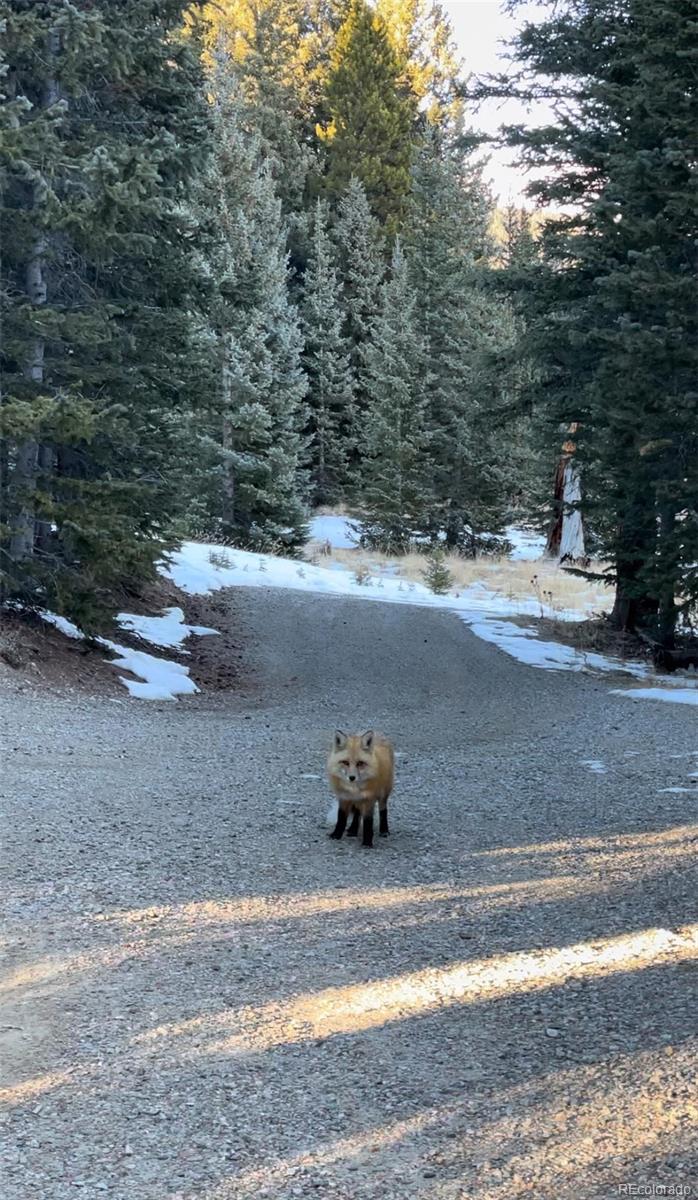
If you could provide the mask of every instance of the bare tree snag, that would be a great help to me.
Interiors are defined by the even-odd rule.
[[[554,494],[555,514],[548,535],[545,553],[561,562],[576,562],[586,558],[583,522],[579,506],[581,498],[581,483],[579,471],[574,459],[577,444],[569,439],[563,443],[562,454],[557,466],[554,483]],[[579,427],[576,422],[569,425],[568,434],[574,434]]]

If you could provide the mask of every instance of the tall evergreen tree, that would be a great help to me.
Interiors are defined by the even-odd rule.
[[[356,176],[364,186],[373,212],[390,231],[400,226],[409,189],[414,100],[401,78],[400,64],[392,48],[384,25],[365,0],[352,0],[348,15],[337,36],[327,88],[327,101],[332,120],[320,133],[328,149],[327,190],[330,198],[337,199],[346,188],[352,176]]]
[[[362,439],[361,430],[368,403],[365,375],[365,349],[372,336],[373,323],[379,311],[381,285],[386,271],[384,243],[377,220],[371,213],[365,190],[358,179],[352,178],[339,203],[333,232],[336,245],[341,289],[340,301],[343,315],[342,331],[347,345],[352,381],[352,410],[354,425],[350,438],[350,461],[356,466],[359,460]]]
[[[2,385],[3,526],[0,532],[4,592],[7,596],[70,613],[88,626],[108,610],[122,584],[153,574],[155,560],[173,537],[173,522],[182,506],[183,422],[196,377],[204,394],[207,374],[191,310],[198,285],[180,209],[208,145],[208,116],[203,102],[197,42],[181,38],[182,3],[129,1],[119,6],[77,6],[49,0],[33,5],[11,0],[4,4],[9,122],[2,148],[3,302]]]
[[[533,397],[539,390],[540,368],[533,354],[527,327],[531,296],[536,291],[540,262],[539,241],[545,218],[542,213],[510,203],[505,207],[495,209],[489,226],[493,249],[488,284],[503,306],[502,313],[510,334],[501,340],[493,368],[504,404],[500,410],[499,439],[506,444],[507,464],[506,490],[509,515],[546,531],[550,529],[552,495],[551,486],[559,461],[560,447],[552,442]]]
[[[257,134],[273,164],[277,191],[286,217],[299,213],[303,206],[309,173],[314,167],[310,102],[306,87],[306,72],[302,54],[304,21],[303,3],[299,0],[215,0],[204,5],[208,25],[206,61],[209,68],[217,61],[217,71],[225,73],[225,59],[234,71],[245,102],[254,110]]]
[[[495,256],[497,263],[510,272],[518,268],[527,269],[538,257],[535,228],[540,222],[539,216],[525,207],[516,205],[510,202],[503,208],[496,209],[492,220],[492,234],[495,244]]]
[[[409,89],[415,98],[420,119],[443,129],[457,125],[463,110],[462,89],[459,80],[462,68],[455,46],[450,22],[439,0],[377,0],[376,9],[385,27]]]
[[[303,363],[308,381],[308,404],[310,416],[312,477],[315,503],[333,503],[342,498],[347,484],[348,460],[353,422],[352,412],[353,383],[345,339],[342,333],[342,314],[340,289],[328,227],[327,204],[317,200],[311,230],[310,254],[304,280],[302,313],[305,344]]]
[[[301,38],[297,47],[297,58],[302,85],[303,107],[308,127],[314,138],[317,125],[325,126],[330,120],[326,92],[331,66],[332,53],[338,32],[347,14],[349,0],[298,0],[301,10]]]
[[[429,357],[425,388],[434,472],[434,533],[444,529],[448,546],[473,552],[477,547],[479,534],[498,531],[505,515],[508,497],[504,482],[508,455],[502,438],[499,450],[494,426],[507,381],[494,366],[512,333],[510,310],[501,299],[483,286],[483,259],[487,247],[488,199],[478,172],[470,168],[459,154],[444,152],[441,137],[435,132],[427,138],[415,165],[408,227],[410,272],[416,295],[416,318]]]
[[[698,411],[695,394],[698,336],[695,290],[697,96],[695,86],[697,8],[677,0],[569,0],[552,8],[545,22],[524,28],[513,50],[521,73],[490,85],[488,92],[528,98],[535,94],[539,76],[557,107],[557,116],[543,129],[510,129],[509,142],[520,147],[527,163],[546,172],[531,190],[542,202],[568,206],[567,213],[547,225],[542,242],[546,263],[531,305],[528,336],[542,365],[551,434],[559,439],[559,424],[577,423],[576,443],[583,481],[583,509],[605,555],[612,560],[616,591],[614,616],[619,626],[644,629],[670,648],[677,620],[698,598]]]
[[[373,324],[373,337],[365,351],[367,388],[370,406],[364,420],[361,510],[366,543],[396,552],[407,551],[412,539],[429,524],[432,504],[431,489],[432,467],[430,460],[425,387],[426,349],[420,336],[416,312],[416,297],[410,281],[407,263],[398,239],[395,244],[389,277],[382,286],[379,313]]]
[[[294,550],[306,537],[303,475],[300,468],[306,415],[303,400],[307,386],[301,366],[302,339],[298,314],[289,297],[287,227],[275,186],[273,157],[255,126],[257,110],[246,102],[244,88],[220,56],[212,80],[215,153],[200,186],[199,209],[203,234],[205,267],[211,286],[208,308],[220,375],[216,422],[207,436],[214,467],[204,491],[205,515],[215,531],[245,544],[263,547],[278,543]]]

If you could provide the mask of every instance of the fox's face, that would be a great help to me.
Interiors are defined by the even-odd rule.
[[[361,735],[347,735],[336,729],[329,765],[331,773],[342,780],[348,790],[359,790],[376,774],[376,763],[374,743],[374,732],[370,730]]]

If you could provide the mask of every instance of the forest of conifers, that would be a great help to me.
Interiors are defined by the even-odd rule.
[[[342,504],[362,519],[365,543],[400,554],[419,536],[468,555],[484,552],[512,517],[541,524],[552,518],[552,475],[571,425],[588,542],[615,590],[614,621],[668,646],[690,630],[698,598],[698,311],[696,297],[698,226],[698,4],[693,0],[559,0],[516,37],[506,78],[474,81],[458,60],[446,16],[432,0],[235,0],[183,5],[179,0],[3,0],[2,18],[2,346],[0,566],[4,601],[66,613],[89,629],[115,609],[123,592],[151,579],[159,558],[186,535],[295,555],[303,547],[312,506]],[[483,180],[477,102],[490,97],[546,98],[556,115],[549,125],[506,128],[501,136],[530,172],[529,208],[497,207]]]

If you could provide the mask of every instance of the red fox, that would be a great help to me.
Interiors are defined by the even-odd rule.
[[[336,729],[332,748],[327,761],[328,778],[338,800],[338,812],[336,825],[330,837],[338,840],[342,838],[350,812],[353,818],[346,835],[357,836],[360,818],[363,817],[363,847],[373,846],[373,825],[374,807],[377,801],[379,808],[379,832],[381,836],[388,836],[387,802],[393,788],[394,772],[394,752],[390,741],[371,730],[358,735],[348,735]]]

